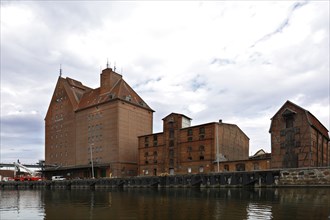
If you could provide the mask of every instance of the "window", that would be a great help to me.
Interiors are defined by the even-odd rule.
[[[224,165],[224,171],[229,171],[229,165]]]
[[[259,163],[256,162],[252,165],[254,166],[254,170],[259,170]]]
[[[175,160],[171,159],[169,161],[169,166],[173,167],[174,165],[174,161]]]
[[[154,151],[153,155],[156,156],[157,156],[157,151]]]
[[[200,127],[199,130],[199,134],[205,134],[205,128],[204,127]]]
[[[204,172],[204,167],[202,166],[199,167],[199,172],[202,173]]]
[[[188,139],[187,139],[189,142],[193,140],[193,137],[188,137]]]
[[[169,147],[173,147],[174,146],[174,142],[175,141],[171,140],[169,142]]]
[[[145,137],[145,147],[148,147],[149,145],[149,137]]]
[[[193,134],[193,130],[192,129],[188,129],[187,132],[187,136],[192,136]]]
[[[169,134],[169,138],[172,139],[174,138],[174,130],[172,129],[170,129]]]
[[[174,150],[170,149],[172,150],[169,150],[169,155],[170,157],[174,157]]]
[[[190,146],[189,145],[187,149],[188,155],[188,160],[191,161],[192,159],[191,153],[192,151],[192,147]]]
[[[236,171],[245,171],[245,164],[241,163],[237,164],[236,165]]]
[[[205,150],[205,148],[202,144],[199,148],[200,153],[201,152],[204,152]]]
[[[292,128],[293,127],[293,123],[294,119],[293,121],[293,116],[289,116],[285,117],[286,124],[286,128]]]
[[[200,158],[201,161],[204,160],[204,155],[201,155]]]
[[[158,144],[158,140],[156,139],[158,139],[157,135],[154,135],[153,138],[153,142],[154,146],[157,146]]]

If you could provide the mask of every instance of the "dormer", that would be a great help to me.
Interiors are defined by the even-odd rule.
[[[296,113],[296,112],[288,108],[287,108],[283,111],[282,116],[284,118],[285,122],[286,128],[292,128],[293,126],[294,120],[294,116]]]

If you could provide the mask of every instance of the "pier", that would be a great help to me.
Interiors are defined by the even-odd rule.
[[[223,187],[271,187],[277,185],[280,174],[280,170],[268,170],[266,171],[242,172],[212,173],[208,174],[175,175],[161,176],[146,176],[138,177],[116,178],[81,179],[76,179],[57,181],[52,181],[48,180],[42,181],[15,181],[1,182],[0,185],[1,189],[39,189],[43,188],[54,189],[76,189],[111,188],[128,187],[132,188],[143,187],[167,187],[172,188],[187,187],[185,188],[194,187],[208,187],[212,188]]]

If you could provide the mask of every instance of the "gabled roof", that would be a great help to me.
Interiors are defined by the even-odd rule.
[[[100,88],[94,89],[91,90],[83,94],[83,95],[79,103],[78,109],[77,110],[87,109],[86,108],[111,101],[118,100],[118,99],[147,109],[151,111],[153,111],[136,92],[126,83],[124,79],[120,78],[113,86],[110,90],[109,92],[101,94],[100,92]]]
[[[284,113],[285,114],[289,112],[293,113],[297,113],[290,109],[290,105],[295,107],[301,110],[305,113],[307,120],[310,126],[314,127],[317,130],[328,139],[329,139],[329,136],[327,128],[311,113],[303,108],[295,104],[288,100],[284,103],[284,104],[275,114],[271,119],[272,121],[270,127],[269,132],[271,132],[272,122],[273,124],[273,118],[278,114],[284,109],[285,109],[282,114]]]
[[[116,100],[121,100],[146,109],[153,111],[142,99],[122,78],[122,76],[112,71],[112,69],[105,69],[108,71],[110,70],[114,74],[119,75],[119,79],[112,85],[106,93],[101,94],[101,88],[92,89],[84,85],[79,81],[68,77],[64,78],[60,76],[58,79],[51,101],[54,99],[57,88],[61,85],[65,91],[71,104],[74,111],[78,111],[100,104]],[[49,111],[49,107],[46,116],[47,117]]]
[[[78,108],[79,101],[80,101],[83,94],[87,91],[91,90],[92,89],[88,87],[83,85],[82,83],[78,81],[67,77],[68,78],[64,78],[60,76],[56,84],[51,100],[51,102],[55,99],[55,95],[59,87],[62,86],[67,95],[70,102],[74,111],[75,110]],[[50,109],[50,104],[49,106],[46,115],[46,119]]]
[[[271,158],[271,153],[268,153],[263,150],[263,149],[258,150],[254,155],[253,155],[248,158],[251,159],[260,159]]]

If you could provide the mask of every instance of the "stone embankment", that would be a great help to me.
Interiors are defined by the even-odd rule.
[[[330,167],[322,167],[320,168],[305,168],[285,169],[280,171],[279,184],[281,186],[329,186],[330,188]]]

